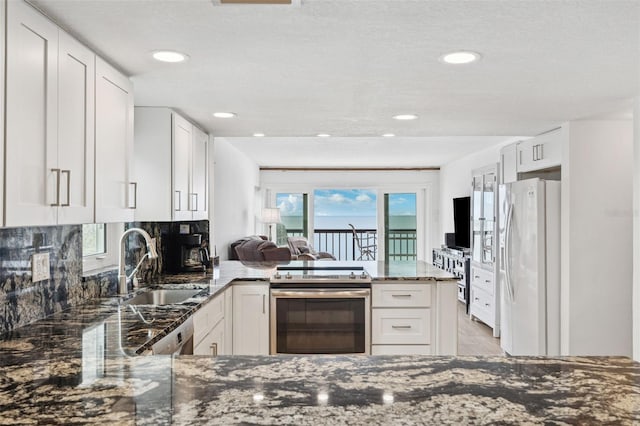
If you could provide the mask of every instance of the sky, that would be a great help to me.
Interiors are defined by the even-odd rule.
[[[346,189],[332,189],[328,190],[314,190],[314,216],[338,216],[359,217],[363,216],[376,217],[377,201],[377,195],[375,190]],[[391,216],[415,215],[416,209],[416,199],[415,194],[391,194],[389,206]],[[302,194],[276,194],[276,204],[281,210],[282,216],[303,216]]]

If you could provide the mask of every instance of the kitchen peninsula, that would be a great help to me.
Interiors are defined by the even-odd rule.
[[[62,312],[0,337],[0,424],[57,423],[61,424],[111,422],[118,424],[223,424],[244,423],[267,424],[464,424],[569,422],[631,424],[640,420],[640,366],[626,358],[567,358],[563,359],[401,356],[202,356],[134,355],[148,352],[148,348],[181,321],[198,311],[203,303],[233,285],[234,280],[264,282],[273,272],[273,267],[251,268],[236,262],[223,262],[219,270],[194,280],[194,275],[168,276],[156,284],[162,287],[182,286],[202,290],[182,304],[142,307],[135,313],[117,298],[101,299]],[[452,277],[423,263],[386,265],[373,262],[366,269],[375,280],[441,282],[451,281]]]

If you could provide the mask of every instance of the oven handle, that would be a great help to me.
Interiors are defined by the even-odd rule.
[[[298,298],[302,297],[307,298],[347,298],[370,297],[370,289],[349,290],[331,289],[299,289],[295,290],[277,289],[272,289],[270,294],[274,297],[285,298]]]

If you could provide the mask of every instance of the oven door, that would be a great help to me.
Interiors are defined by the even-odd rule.
[[[270,354],[370,354],[370,289],[271,289],[270,342]]]

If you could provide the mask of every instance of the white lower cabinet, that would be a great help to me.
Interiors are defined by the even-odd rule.
[[[495,287],[494,270],[482,268],[481,266],[472,264],[470,271],[470,298],[469,313],[471,318],[475,318],[483,322],[493,329],[493,337],[499,337],[499,295]]]
[[[232,286],[233,296],[233,310],[232,315],[233,321],[232,325],[233,331],[233,355],[269,355],[269,284],[241,283],[237,282]]]
[[[434,311],[431,307],[435,296],[435,285],[423,283],[381,284],[373,283],[372,288],[372,323],[371,327],[372,337],[372,343],[371,354],[376,355],[426,354],[435,354],[432,339],[435,323]]]
[[[394,281],[388,282],[380,281],[372,283],[372,296],[371,355],[457,355],[457,281],[450,281]]]
[[[194,314],[194,355],[222,355],[227,353],[226,339],[225,308],[225,292],[218,295]]]

